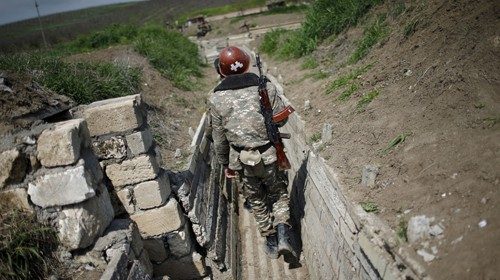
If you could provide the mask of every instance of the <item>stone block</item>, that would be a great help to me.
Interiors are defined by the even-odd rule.
[[[152,279],[151,275],[146,272],[146,268],[142,265],[140,261],[136,260],[134,260],[128,276],[127,279],[128,280],[150,280]]]
[[[151,147],[153,143],[153,138],[151,133],[149,129],[145,129],[147,130],[137,132],[126,136],[127,144],[129,148],[133,155],[137,155],[146,153]]]
[[[128,188],[124,188],[124,189],[117,191],[116,194],[123,207],[122,212],[124,208],[125,210],[128,214],[133,214],[135,211],[135,206],[133,202],[133,195],[132,190]]]
[[[369,238],[364,232],[360,232],[358,236],[358,243],[363,252],[367,257],[372,266],[377,270],[378,274],[383,276],[385,272],[388,265],[388,259],[384,256],[388,253],[386,253],[369,239]]]
[[[144,268],[146,273],[150,275],[153,275],[153,266],[148,255],[148,252],[145,250],[144,249],[138,258],[138,259],[143,266]]]
[[[100,182],[99,177],[96,178],[95,172],[92,172],[82,159],[77,166],[66,169],[59,169],[46,174],[39,177],[31,183],[29,183],[28,193],[30,196],[33,203],[43,208],[55,206],[61,206],[78,203],[87,200],[95,195],[95,188]]]
[[[26,174],[27,162],[22,153],[15,149],[10,149],[12,150],[5,151],[0,154],[0,189],[4,188],[8,184],[13,183],[17,183],[21,182],[24,178]]]
[[[163,166],[164,163],[163,160],[160,150],[161,149],[157,146],[155,146],[154,151],[155,158],[158,165],[159,166]]]
[[[37,156],[43,166],[48,167],[62,166],[74,164],[80,157],[82,146],[88,146],[89,141],[89,132],[85,120],[81,119],[74,119],[55,124],[52,128],[44,130],[38,138],[37,149],[38,153]]]
[[[165,203],[171,192],[169,178],[165,175],[161,175],[155,180],[144,182],[137,185],[134,189],[134,195],[137,205],[140,209],[144,210],[152,208],[157,207]]]
[[[156,262],[156,263],[160,263],[166,260],[168,256],[168,253],[166,248],[165,247],[165,243],[162,238],[158,238],[154,239],[144,239],[143,242],[144,248],[148,253],[150,260]]]
[[[112,249],[116,250],[123,249],[127,252],[129,252],[131,248],[135,256],[140,256],[143,250],[143,243],[137,228],[135,224],[129,219],[114,219],[111,223],[106,230],[103,236],[98,239],[95,243],[92,250],[99,252],[110,252],[107,250]],[[111,254],[107,253],[108,257]]]
[[[2,203],[8,203],[12,205],[10,206],[16,207],[20,209],[25,211],[32,212],[33,210],[28,200],[28,195],[26,189],[22,188],[15,188],[17,189],[8,190],[0,192],[0,197],[2,201]]]
[[[127,268],[129,259],[126,253],[122,251],[119,253],[114,255],[110,262],[109,262],[107,267],[100,279],[101,280],[115,280],[126,279],[128,274],[128,270]]]
[[[202,277],[207,274],[205,263],[205,258],[195,252],[188,256],[184,257],[180,259],[170,258],[164,262],[158,265],[153,265],[155,277],[167,276],[174,279],[197,279]]]
[[[142,101],[140,95],[132,95],[123,97],[94,102],[83,109],[83,117],[86,119],[91,136],[105,135],[111,133],[119,133],[129,131],[137,128],[141,126],[145,119],[144,113],[142,107]]]
[[[126,148],[125,141],[123,137],[112,137],[108,139],[98,140],[92,141],[92,148],[94,152],[99,159],[120,159],[125,157],[127,153]]]
[[[147,238],[156,237],[179,229],[184,224],[185,220],[179,205],[175,199],[171,198],[167,203],[167,204],[159,208],[149,210],[131,215],[131,219],[135,221],[143,238]]]
[[[150,155],[144,155],[128,160],[126,160],[121,163],[108,165],[106,168],[106,173],[108,177],[111,181],[114,187],[119,187],[138,183],[150,180],[155,179],[158,173],[159,169],[158,165],[155,159]]]
[[[169,247],[170,251],[174,256],[178,257],[182,257],[187,255],[191,253],[192,245],[192,240],[190,232],[188,223],[185,223],[184,227],[181,230],[175,231],[167,235],[167,240]]]
[[[102,186],[98,189],[96,196],[81,203],[63,207],[58,222],[59,230],[58,234],[61,243],[71,250],[82,248],[85,248],[91,245],[97,237],[101,236],[114,217],[114,214],[107,189]]]

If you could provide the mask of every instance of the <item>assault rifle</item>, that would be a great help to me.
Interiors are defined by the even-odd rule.
[[[267,83],[267,79],[262,72],[262,67],[259,55],[256,55],[256,65],[259,71],[259,88],[258,88],[260,99],[261,114],[264,116],[266,128],[269,140],[274,146],[276,150],[278,169],[283,170],[290,169],[291,165],[285,153],[282,138],[289,139],[291,134],[283,134],[279,132],[277,123],[284,121],[290,114],[294,112],[294,109],[289,105],[275,115],[273,115],[273,109],[269,99],[266,83]]]

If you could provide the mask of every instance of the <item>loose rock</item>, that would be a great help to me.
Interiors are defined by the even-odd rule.
[[[435,220],[433,219],[435,218],[428,218],[424,215],[419,215],[421,216],[415,216],[410,219],[408,223],[407,234],[409,243],[413,243],[421,239],[429,238],[430,234],[430,223]]]
[[[362,171],[362,175],[361,184],[365,187],[371,187],[375,186],[375,182],[376,178],[379,173],[379,169],[377,166],[371,165],[367,165],[363,167]]]
[[[433,261],[435,259],[435,255],[434,255],[430,253],[429,253],[423,249],[419,249],[418,251],[417,249],[417,254],[423,257],[424,261],[429,262]]]
[[[332,139],[332,135],[333,131],[332,129],[332,125],[328,123],[325,123],[323,126],[321,138],[321,140],[323,143],[327,143],[331,141]]]

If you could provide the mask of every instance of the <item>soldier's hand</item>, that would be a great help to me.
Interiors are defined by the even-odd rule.
[[[229,179],[234,178],[236,177],[236,173],[235,170],[233,170],[227,167],[226,166],[224,170],[225,176],[225,177]]]

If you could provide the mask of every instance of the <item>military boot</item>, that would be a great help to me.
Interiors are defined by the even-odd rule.
[[[265,253],[272,259],[276,259],[279,257],[278,250],[278,242],[276,233],[273,233],[273,234],[266,236],[265,248]]]
[[[278,253],[279,255],[283,255],[284,261],[291,264],[294,263],[298,263],[297,253],[295,251],[290,241],[290,226],[285,224],[278,224],[277,226],[278,242]]]

